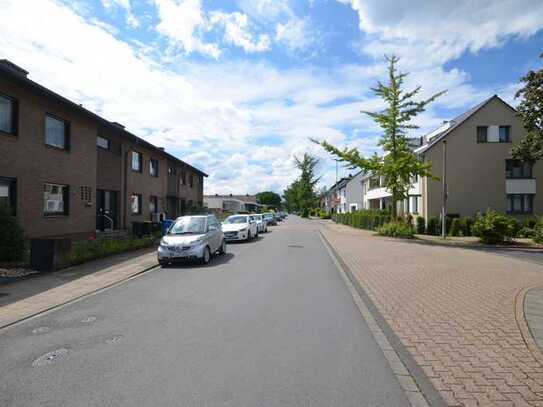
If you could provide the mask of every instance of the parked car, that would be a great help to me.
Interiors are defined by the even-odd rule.
[[[252,215],[239,214],[235,215],[231,215],[223,221],[222,228],[226,241],[239,241],[241,240],[248,241],[258,236],[258,230],[256,221]]]
[[[226,241],[220,223],[214,215],[201,215],[197,216],[184,216],[176,219],[169,229],[167,233],[161,240],[158,250],[158,258],[159,264],[163,266],[176,261],[185,260],[199,260],[205,264],[209,263],[212,255],[216,253],[222,254],[226,254]]]
[[[267,212],[263,214],[263,216],[267,223],[267,225],[277,225],[277,222],[272,212]]]
[[[255,214],[251,216],[253,216],[256,222],[257,226],[258,233],[267,233],[267,222],[264,218],[262,214]]]
[[[279,213],[277,212],[273,212],[273,215],[276,220],[276,222],[279,222],[283,220]]]

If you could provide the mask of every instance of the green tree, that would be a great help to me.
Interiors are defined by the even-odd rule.
[[[535,71],[530,70],[521,80],[524,85],[516,94],[516,98],[521,97],[522,100],[517,109],[527,134],[519,143],[513,147],[512,152],[513,157],[527,162],[534,163],[543,157],[543,67]],[[542,53],[539,58],[543,58]]]
[[[321,177],[316,177],[316,168],[319,162],[318,159],[306,153],[301,160],[296,156],[295,159],[297,169],[301,171],[299,178],[289,185],[283,194],[285,205],[289,211],[302,211],[305,209],[316,207],[318,202],[318,195],[316,189],[316,185]]]
[[[370,117],[382,127],[383,133],[378,144],[384,150],[384,154],[381,158],[376,154],[369,158],[363,157],[357,149],[339,148],[332,145],[325,141],[312,140],[345,163],[352,169],[358,168],[384,178],[385,185],[392,195],[393,205],[393,215],[396,216],[397,202],[407,199],[413,176],[432,177],[430,164],[424,162],[407,146],[406,131],[419,128],[410,121],[417,115],[425,111],[426,106],[442,95],[445,91],[440,92],[423,101],[414,101],[413,99],[421,89],[420,85],[410,91],[404,91],[403,86],[407,73],[398,72],[396,65],[399,60],[398,56],[386,57],[389,64],[388,71],[388,81],[386,85],[379,81],[376,87],[372,88],[373,93],[383,99],[387,106],[385,110],[378,112],[361,111]]]
[[[257,201],[261,204],[278,208],[281,206],[281,196],[278,194],[274,192],[270,191],[265,191],[256,194]]]

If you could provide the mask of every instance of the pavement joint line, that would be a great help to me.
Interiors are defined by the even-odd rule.
[[[322,242],[351,295],[362,317],[370,329],[388,364],[412,407],[447,407],[446,403],[408,351],[390,327],[387,322],[372,302],[350,269],[328,240],[320,228],[318,232]],[[398,359],[391,360],[391,353],[395,354]]]
[[[19,319],[0,326],[0,335],[6,330],[19,324],[55,311],[66,306],[80,301],[86,298],[107,290],[123,284],[144,274],[159,268],[159,264],[155,264],[151,266],[148,266],[144,269],[134,274],[130,275],[101,287],[95,289],[63,302],[56,304]]]

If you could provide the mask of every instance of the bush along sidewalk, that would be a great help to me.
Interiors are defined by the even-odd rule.
[[[394,237],[403,238],[414,238],[414,230],[412,225],[410,221],[396,220],[387,223],[377,228],[377,233],[382,236]]]
[[[149,247],[155,246],[160,238],[160,233],[156,233],[152,235],[139,238],[131,238],[115,240],[91,240],[75,242],[73,243],[70,257],[70,263],[72,266],[81,264],[93,260],[125,252],[132,251]]]
[[[17,266],[29,262],[28,257],[28,247],[23,231],[18,222],[17,219],[7,207],[0,206],[0,264],[10,266],[10,265]]]
[[[379,227],[391,221],[391,213],[387,210],[374,210],[366,209],[348,213],[338,213],[331,215],[334,222],[351,226],[356,228],[370,230],[375,230]]]

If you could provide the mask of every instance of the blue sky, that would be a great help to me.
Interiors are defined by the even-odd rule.
[[[324,139],[342,146],[356,147],[369,154],[375,151],[380,129],[359,111],[383,108],[369,88],[385,76],[384,54],[400,55],[400,69],[410,72],[408,86],[423,85],[422,97],[444,89],[449,91],[414,122],[421,127],[412,133],[419,136],[495,93],[514,105],[519,76],[541,64],[538,56],[543,50],[543,3],[539,0],[458,0],[454,2],[427,0],[396,1],[387,0],[0,0],[3,22],[0,26],[0,58],[6,58],[30,71],[31,78],[110,119],[124,124],[129,130],[211,174],[205,185],[205,193],[252,193],[269,189],[279,192],[296,177],[293,157],[308,152],[321,158],[322,185],[331,185],[335,179],[335,162],[317,146],[309,142],[308,137]]]

